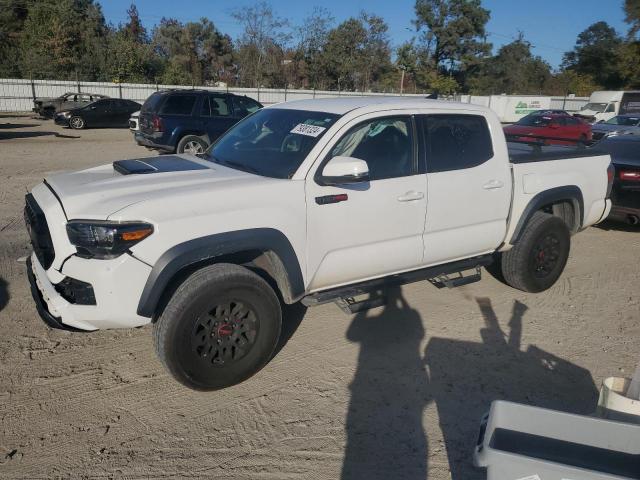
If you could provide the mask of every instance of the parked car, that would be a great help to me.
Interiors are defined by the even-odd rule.
[[[156,92],[145,101],[140,114],[140,130],[135,137],[138,144],[167,153],[189,153],[196,154],[204,152],[210,144],[239,120],[261,108],[261,104],[249,97],[203,90],[187,90],[181,89]]]
[[[133,113],[132,113],[130,118],[129,119],[129,128],[134,134],[139,131],[139,120],[140,112],[139,110]]]
[[[574,144],[578,141],[584,144],[592,140],[592,131],[591,126],[582,120],[566,114],[546,114],[527,115],[514,124],[504,127],[504,131],[509,139],[524,140],[528,140],[534,143],[538,141],[545,144],[552,145]],[[566,143],[563,139],[572,140]]]
[[[640,114],[627,114],[616,116],[606,121],[600,122],[592,126],[592,130],[593,140],[598,141],[605,137],[620,135],[625,135],[632,134],[636,135],[640,134]]]
[[[389,286],[429,279],[442,286],[454,287],[480,280],[480,267],[499,257],[503,276],[510,286],[530,293],[549,289],[562,273],[570,252],[570,235],[602,220],[609,213],[610,157],[584,148],[520,146],[514,152],[506,143],[498,117],[486,107],[408,97],[355,97],[296,101],[273,105],[248,116],[230,129],[203,155],[171,155],[125,160],[73,173],[50,174],[27,195],[25,214],[34,249],[27,270],[41,318],[55,328],[89,330],[140,326],[153,322],[155,350],[175,379],[194,389],[211,390],[242,382],[267,363],[277,344],[282,322],[281,303],[315,305],[333,301],[350,313],[385,304],[385,295],[374,294]]]
[[[60,112],[55,115],[54,120],[56,124],[76,129],[100,127],[128,127],[131,114],[141,108],[140,104],[131,100],[121,99],[102,99],[82,107]]]
[[[632,135],[607,137],[597,144],[596,149],[610,154],[615,171],[611,199],[613,204],[609,218],[615,221],[622,221],[637,226],[640,222],[640,136]]]
[[[60,111],[78,108],[103,98],[110,98],[104,95],[88,93],[68,92],[59,97],[53,98],[35,98],[33,111],[38,114],[46,118],[53,118],[55,114]]]

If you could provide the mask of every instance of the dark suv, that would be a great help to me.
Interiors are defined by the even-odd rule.
[[[136,142],[146,147],[170,153],[201,153],[224,132],[241,119],[261,108],[262,105],[249,97],[203,90],[176,90],[157,91],[147,99],[141,109],[139,120],[140,130],[135,135]]]

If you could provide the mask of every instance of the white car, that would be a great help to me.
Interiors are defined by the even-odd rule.
[[[131,115],[129,119],[129,128],[131,132],[135,134],[135,133],[139,131],[139,121],[140,111],[137,111],[132,114]]]
[[[580,149],[507,144],[498,118],[487,107],[412,98],[360,97],[295,101],[266,107],[237,123],[203,156],[173,155],[127,160],[71,173],[52,174],[27,195],[25,213],[34,249],[28,268],[34,298],[43,319],[53,327],[85,331],[137,327],[152,322],[157,355],[177,380],[194,389],[209,390],[236,384],[257,372],[272,356],[281,328],[281,304],[337,302],[348,313],[384,304],[384,295],[361,300],[360,296],[399,284],[428,279],[448,288],[479,280],[481,268],[498,257],[507,284],[534,293],[550,288],[562,273],[569,254],[570,235],[606,218],[612,205],[608,198],[612,177],[609,156]]]

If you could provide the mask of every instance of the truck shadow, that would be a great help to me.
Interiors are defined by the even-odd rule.
[[[445,448],[453,480],[484,479],[486,474],[472,465],[472,457],[481,418],[488,410],[493,400],[501,399],[582,414],[591,413],[595,408],[597,390],[589,371],[532,345],[521,350],[523,319],[528,307],[519,301],[513,303],[508,336],[502,331],[490,300],[486,298],[476,298],[485,326],[481,331],[482,342],[466,341],[434,337],[430,338],[423,357],[419,347],[426,333],[419,313],[407,304],[398,288],[387,295],[388,303],[380,313],[371,316],[364,312],[355,316],[347,332],[347,339],[360,344],[357,368],[350,386],[351,396],[346,418],[346,444],[341,480],[398,478],[414,480],[427,478],[429,453]],[[423,423],[425,409],[431,401],[435,402],[444,443],[440,446],[432,440],[429,448]]]
[[[8,287],[8,283],[4,278],[0,277],[0,311],[1,311],[7,306],[9,299]]]
[[[0,131],[0,140],[18,139],[25,138],[32,138],[46,136],[53,136],[57,138],[61,138],[76,139],[81,137],[79,136],[67,135],[56,132],[50,131],[10,131]]]
[[[346,419],[346,431],[347,441],[341,478],[345,480],[360,479],[385,479],[424,480],[427,475],[428,445],[423,425],[423,412],[431,397],[428,378],[420,353],[420,344],[425,335],[422,319],[417,311],[411,308],[403,297],[399,287],[385,293],[388,303],[378,315],[370,316],[365,312],[358,313],[348,328],[347,339],[360,344],[357,369],[350,387],[351,397]]]
[[[480,418],[487,412],[492,401],[500,399],[581,414],[591,414],[595,409],[598,392],[589,371],[532,345],[521,351],[521,341],[524,316],[529,307],[516,300],[512,308],[508,335],[501,329],[490,299],[486,298],[476,298],[485,326],[481,331],[482,343],[440,338],[431,338],[425,350],[425,361],[429,369],[432,395],[435,402],[453,480],[482,479],[484,474],[472,466],[472,453],[477,439]]]

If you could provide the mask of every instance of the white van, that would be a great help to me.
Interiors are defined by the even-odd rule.
[[[640,91],[596,91],[591,94],[589,101],[575,116],[583,118],[592,123],[608,120],[619,114],[632,113],[640,113]]]

